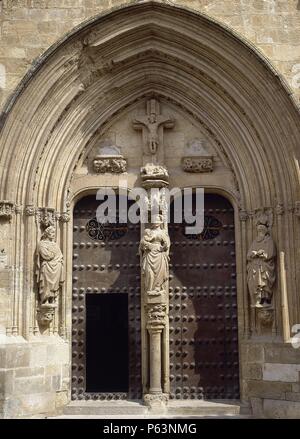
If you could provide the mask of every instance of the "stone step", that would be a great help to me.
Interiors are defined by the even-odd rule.
[[[170,400],[167,409],[163,412],[159,412],[150,410],[140,401],[73,401],[64,408],[64,413],[58,418],[101,418],[105,419],[122,418],[126,419],[159,418],[242,418],[249,417],[248,411],[237,401],[195,401],[191,400],[181,401]]]
[[[220,401],[199,401],[187,400],[181,401],[171,400],[168,404],[168,415],[175,416],[173,415],[182,416],[195,416],[199,417],[216,416],[218,417],[237,416],[241,414],[241,406],[239,402],[235,401],[225,402],[224,400]]]
[[[142,415],[147,414],[148,408],[139,401],[77,401],[73,401],[65,407],[63,413],[65,415],[87,415],[91,416],[96,415],[96,416],[115,415]]]

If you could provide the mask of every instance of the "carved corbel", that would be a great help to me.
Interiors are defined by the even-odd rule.
[[[42,229],[45,229],[50,226],[55,227],[56,219],[56,213],[54,208],[50,208],[45,207],[41,208],[38,208],[36,212],[37,219]]]
[[[9,221],[11,221],[13,215],[15,210],[15,206],[14,203],[6,200],[2,200],[4,201],[0,201],[0,218]]]
[[[183,171],[193,173],[201,173],[212,172],[213,170],[213,158],[210,156],[200,157],[202,156],[196,157],[198,156],[192,156],[190,157],[183,157],[182,160],[182,167]]]
[[[169,177],[167,169],[163,166],[154,164],[153,163],[149,163],[142,167],[140,172],[142,182],[142,186],[146,189],[167,187],[169,184]]]
[[[28,216],[34,216],[36,213],[36,209],[34,205],[26,205],[25,210],[25,215]]]
[[[70,221],[70,213],[68,212],[62,212],[59,216],[59,221],[63,223],[66,223]]]
[[[241,209],[239,212],[239,215],[240,221],[245,222],[249,219],[249,213],[245,210]]]
[[[275,211],[276,215],[280,216],[284,214],[285,210],[284,205],[282,203],[278,203],[275,208]]]
[[[42,332],[43,332],[47,329],[48,329],[54,318],[56,307],[57,309],[57,304],[49,304],[45,305],[40,305],[37,310],[37,319],[39,323],[41,331]]]
[[[270,333],[272,330],[274,322],[274,308],[272,307],[266,308],[268,307],[263,307],[265,308],[256,309],[256,315],[257,319],[256,324],[256,329],[258,333],[262,335]]]

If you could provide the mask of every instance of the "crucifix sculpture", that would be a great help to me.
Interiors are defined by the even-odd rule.
[[[154,162],[157,155],[162,155],[164,151],[159,151],[162,141],[163,129],[161,132],[159,128],[169,128],[169,129],[174,127],[174,120],[168,116],[160,115],[159,102],[155,99],[151,99],[147,101],[147,114],[144,116],[139,116],[133,120],[133,125],[134,129],[138,130],[142,130],[143,134],[144,144],[144,153],[149,156],[150,154]]]

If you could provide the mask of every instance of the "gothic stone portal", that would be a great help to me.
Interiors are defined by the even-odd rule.
[[[170,377],[171,399],[239,399],[239,378],[238,345],[236,280],[234,215],[232,206],[226,199],[218,195],[205,194],[205,223],[203,232],[199,235],[185,235],[183,224],[170,224],[169,233],[171,241],[170,280]]]
[[[96,220],[96,209],[100,203],[94,195],[83,198],[76,205],[74,210],[73,255],[72,360],[72,399],[138,399],[142,397],[141,391],[140,292],[140,271],[138,249],[140,234],[138,225],[116,224],[100,225]]]

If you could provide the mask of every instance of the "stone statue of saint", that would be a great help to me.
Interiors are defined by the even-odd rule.
[[[273,240],[269,232],[268,221],[260,220],[257,224],[257,236],[250,247],[247,256],[247,275],[248,285],[252,307],[262,307],[271,305],[272,297],[272,289],[276,278],[275,269],[276,248]]]
[[[37,252],[37,280],[39,289],[39,293],[41,305],[45,305],[54,304],[58,294],[60,286],[64,281],[64,265],[62,253],[58,245],[55,241],[55,228],[49,225],[46,229],[38,245]]]
[[[145,292],[150,295],[157,295],[161,292],[164,291],[165,285],[168,279],[168,272],[169,254],[170,242],[168,234],[163,228],[163,223],[162,216],[158,215],[154,223],[151,224],[150,228],[145,229],[144,234],[141,240],[139,249],[141,257],[141,261],[142,273],[144,277]]]

